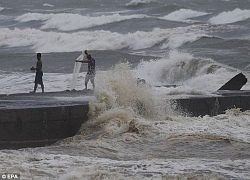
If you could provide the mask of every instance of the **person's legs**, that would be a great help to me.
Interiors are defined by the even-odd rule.
[[[42,81],[41,83],[42,93],[44,93],[44,85]]]
[[[43,74],[44,73],[36,73],[35,79],[35,83],[33,93],[35,93],[37,89],[39,83],[40,84],[41,84],[42,91],[44,94],[44,86],[42,78]]]
[[[43,72],[41,72],[40,82],[42,90],[42,93],[44,93],[44,89],[43,78]]]
[[[87,91],[87,86],[88,82],[90,79],[90,75],[88,74],[86,74],[85,79],[85,88]]]
[[[34,87],[33,93],[35,93],[38,86],[38,73],[36,73],[35,80],[34,84],[35,82]]]
[[[35,83],[33,92],[35,93],[38,85],[39,84]]]
[[[94,90],[95,88],[95,82],[94,81],[95,75],[91,75],[90,81],[91,81],[93,88]]]

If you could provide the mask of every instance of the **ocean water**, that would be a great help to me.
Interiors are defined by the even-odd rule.
[[[94,94],[95,98],[90,98],[90,118],[82,127],[77,135],[60,141],[50,147],[28,148],[17,150],[0,150],[0,173],[10,172],[21,173],[21,179],[59,179],[63,180],[76,179],[164,179],[250,179],[250,111],[243,112],[236,108],[229,110],[224,114],[213,117],[189,117],[174,111],[169,103],[169,99],[197,96],[209,96],[240,71],[249,79],[250,75],[250,0],[242,0],[112,0],[108,1],[96,0],[74,1],[60,0],[14,0],[0,0],[0,94],[27,93],[33,89],[34,73],[28,69],[36,64],[36,52],[42,52],[45,92],[70,90],[75,59],[87,48],[96,61],[96,88]],[[83,65],[76,83],[76,89],[80,90],[84,88],[84,82],[87,66]],[[146,80],[148,86],[136,86],[137,77]],[[140,111],[136,102],[145,103],[145,111]],[[249,82],[241,89],[250,90]],[[173,84],[179,86],[173,87],[158,87]]]

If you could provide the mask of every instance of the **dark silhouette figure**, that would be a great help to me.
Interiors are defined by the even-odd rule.
[[[43,78],[42,64],[41,57],[41,53],[37,53],[37,60],[36,67],[31,67],[30,70],[36,70],[35,82],[34,89],[32,92],[35,93],[38,86],[38,84],[40,84],[42,89],[42,93],[44,93],[44,87],[43,80],[42,76]]]

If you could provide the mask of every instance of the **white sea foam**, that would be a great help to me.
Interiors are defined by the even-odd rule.
[[[55,6],[48,3],[44,3],[43,6],[46,7],[53,7]]]
[[[112,180],[119,179],[130,180],[128,179],[149,180],[155,179],[160,180],[167,177],[169,179],[189,179],[187,178],[195,179],[199,178],[202,179],[224,179],[229,176],[233,179],[248,179],[250,163],[248,159],[235,160],[231,159],[216,159],[194,158],[184,158],[180,159],[176,158],[165,158],[163,159],[150,157],[140,160],[132,161],[134,160],[123,160],[125,161],[104,158],[88,157],[82,155],[54,154],[53,153],[49,154],[42,151],[47,149],[42,148],[41,150],[37,149],[27,149],[23,151],[4,151],[0,152],[1,170],[5,172],[21,172],[21,179],[50,179],[69,180],[73,179],[78,180],[86,179],[87,180],[97,179]]]
[[[201,118],[199,116],[198,118],[190,117],[174,116],[168,117],[168,121],[164,123],[159,123],[159,129],[167,134],[170,138],[180,135],[184,136],[189,135],[194,135],[201,136],[213,139],[214,138],[223,138],[232,140],[242,142],[250,143],[250,136],[247,129],[249,128],[250,116],[250,111],[242,112],[238,109],[231,109],[226,112],[226,114],[219,115],[214,117],[205,116]]]
[[[174,31],[169,37],[166,43],[162,43],[164,44],[159,48],[162,49],[167,49],[167,48],[171,49],[175,49],[179,47],[180,47],[186,43],[193,42],[200,39],[200,38],[205,37],[209,37],[204,34],[195,32],[180,33],[180,31]]]
[[[0,7],[0,11],[1,11],[5,8],[2,7]]]
[[[102,30],[98,31],[85,31],[73,33],[67,33],[51,32],[43,31],[35,29],[13,29],[4,28],[0,29],[0,46],[18,47],[29,46],[36,51],[45,52],[62,52],[81,51],[82,49],[103,50],[110,50],[127,48],[135,50],[150,48],[160,43],[164,43],[161,47],[162,49],[167,48],[175,49],[179,47],[185,43],[194,41],[201,37],[205,35],[203,30],[198,33],[194,30],[199,27],[185,27],[187,28],[166,29],[162,29],[156,28],[149,32],[139,31],[133,33],[123,34],[107,31]]]
[[[142,114],[150,112],[151,115],[154,115],[158,113],[154,96],[155,95],[151,94],[149,89],[141,86],[137,86],[137,79],[132,73],[128,63],[120,63],[122,64],[117,64],[114,68],[98,79],[97,83],[97,87],[95,92],[98,100],[103,102],[104,99],[108,108],[115,107],[122,107],[130,109],[130,108],[137,113],[142,113]],[[143,104],[143,107],[137,105],[139,103]]]
[[[126,6],[136,6],[140,4],[148,4],[152,2],[158,2],[154,0],[132,0],[132,1],[126,4]]]
[[[85,16],[78,14],[60,13],[56,14],[50,13],[52,14],[31,13],[26,13],[16,18],[16,21],[22,22],[37,21],[43,21],[44,25],[40,28],[43,29],[57,29],[61,31],[69,31],[81,29],[88,28],[95,26],[102,25],[114,22],[117,22],[125,20],[139,18],[144,18],[148,16],[141,14],[126,15],[114,14],[110,15],[92,16],[87,15]]]
[[[226,24],[233,23],[246,20],[250,18],[250,10],[242,10],[238,8],[237,8],[232,11],[223,12],[209,19],[209,22],[213,24]]]
[[[173,21],[187,22],[191,20],[186,20],[188,19],[201,16],[207,15],[209,13],[204,12],[200,12],[188,9],[180,9],[180,10],[173,12],[161,18],[162,19]]]
[[[191,54],[187,53],[183,53],[176,51],[171,51],[167,57],[161,58],[157,60],[153,60],[140,63],[135,72],[137,77],[144,78],[149,84],[154,85],[177,84],[185,84],[188,92],[192,89],[198,89],[201,91],[206,91],[211,92],[215,91],[237,73],[237,71],[225,66],[217,63],[211,59],[199,58],[194,58]],[[183,92],[183,87],[173,89],[173,91],[178,92],[178,89],[182,91],[179,92]],[[210,83],[207,83],[208,78]],[[190,89],[187,87],[193,87]],[[220,75],[225,74],[222,76]]]

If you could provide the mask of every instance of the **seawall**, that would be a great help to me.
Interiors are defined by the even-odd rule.
[[[50,145],[61,139],[73,136],[78,132],[82,124],[88,120],[88,113],[89,109],[87,96],[91,97],[92,91],[72,92],[63,91],[65,92],[58,92],[39,94],[24,94],[4,95],[0,95],[0,149],[16,149],[26,147],[34,147]],[[208,115],[212,116],[224,113],[228,109],[235,108],[239,108],[243,111],[250,109],[250,91],[219,91],[214,93],[214,97],[195,97],[170,100],[176,110],[184,114],[192,116],[201,116]]]
[[[10,109],[0,110],[0,149],[9,148],[13,148],[32,147],[49,145],[59,140],[67,137],[74,136],[78,131],[81,126],[87,119],[88,108],[88,104],[84,105],[61,106],[55,107],[38,107],[34,108],[14,109]]]
[[[74,136],[79,130],[81,126],[88,118],[88,112],[89,110],[88,101],[78,100],[73,99],[83,94],[88,96],[88,92],[55,92],[57,93],[31,94],[22,94],[4,95],[0,95],[0,149],[16,149],[26,147],[36,147],[50,145],[63,138]]]
[[[173,100],[174,108],[181,113],[190,116],[203,116],[207,115],[211,116],[215,116],[219,114],[224,114],[226,110],[235,108],[239,108],[242,111],[250,110],[250,91],[218,91],[213,94],[217,95],[213,97],[197,97],[178,99]]]

